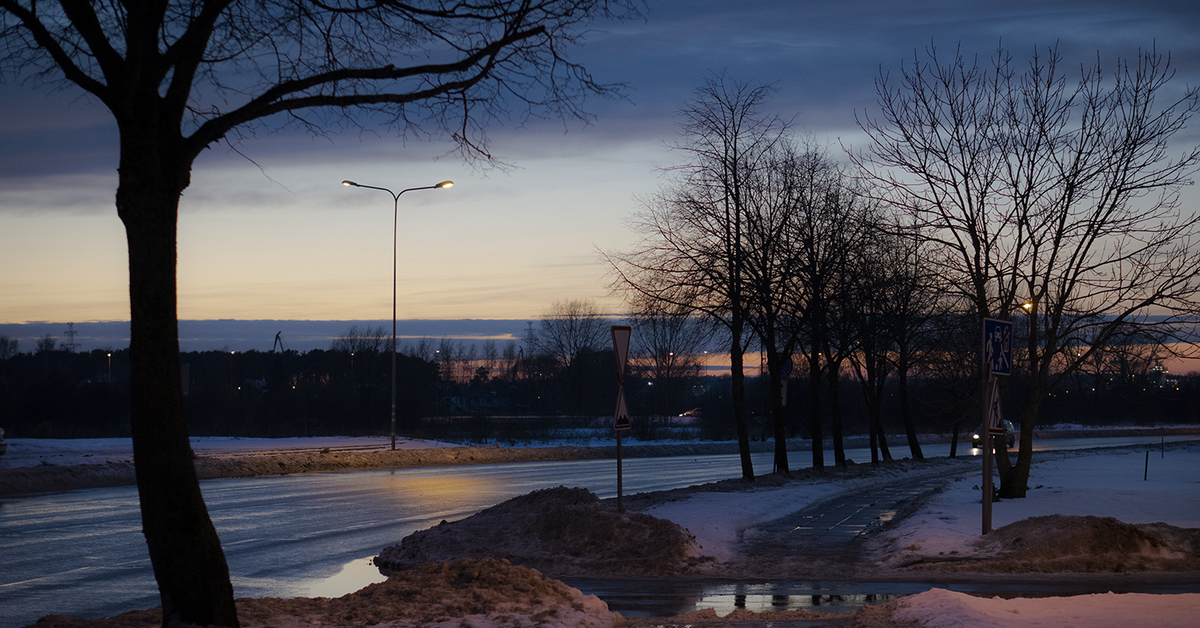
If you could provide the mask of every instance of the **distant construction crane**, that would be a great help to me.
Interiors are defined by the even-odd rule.
[[[274,341],[272,349],[272,353],[274,353],[277,346],[281,352],[286,352],[288,349],[286,344],[283,340],[281,335],[282,333],[281,331],[276,334]]]

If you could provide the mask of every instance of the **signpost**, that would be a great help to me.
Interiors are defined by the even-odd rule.
[[[996,376],[1011,374],[1012,356],[1012,322],[989,318],[985,318],[983,326],[983,349],[982,353],[987,376],[985,387],[983,430],[981,437],[983,450],[982,515],[982,533],[986,536],[991,530],[993,491],[993,437],[1004,433],[999,394],[999,382]]]
[[[622,431],[630,429],[631,424],[624,394],[623,384],[628,356],[628,350],[632,331],[630,326],[617,326],[613,325],[611,331],[616,357],[618,388],[617,404],[614,419],[614,427],[617,439],[617,506],[618,512],[624,512],[622,498]]]

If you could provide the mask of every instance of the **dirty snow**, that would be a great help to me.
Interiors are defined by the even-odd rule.
[[[429,563],[339,598],[237,599],[238,620],[243,628],[312,628],[354,626],[374,626],[380,628],[428,627],[433,628],[609,628],[621,622],[620,614],[610,612],[604,602],[530,569],[494,559],[468,560],[449,563]],[[160,609],[125,613],[109,619],[81,620],[52,615],[41,619],[34,625],[43,628],[158,628],[162,622]]]
[[[1017,599],[983,598],[941,589],[932,590],[897,601],[894,618],[900,621],[912,621],[924,628],[999,628],[1018,627],[1077,628],[1128,628],[1132,626],[1152,626],[1156,628],[1194,628],[1197,624],[1197,614],[1200,610],[1200,594],[1157,595],[1143,594],[1099,594],[1060,598]]]
[[[375,562],[382,570],[393,571],[407,569],[426,562],[442,562],[465,558],[496,557],[533,568],[555,577],[599,575],[647,576],[668,577],[693,567],[698,551],[693,537],[673,522],[634,512],[619,512],[586,489],[558,487],[540,490],[513,498],[459,521],[447,522],[409,535],[398,545],[385,548]]]

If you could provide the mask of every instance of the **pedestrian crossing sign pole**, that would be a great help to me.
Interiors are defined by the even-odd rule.
[[[617,506],[618,512],[624,512],[622,498],[622,431],[630,429],[631,423],[625,399],[623,384],[627,363],[629,346],[631,335],[631,327],[613,325],[611,331],[615,351],[618,385],[618,391],[616,409],[614,417],[614,427],[617,439]]]
[[[983,340],[982,353],[986,375],[984,392],[983,433],[981,437],[983,453],[982,512],[982,534],[986,535],[991,531],[993,492],[993,447],[994,437],[998,434],[1003,437],[1003,422],[1001,414],[998,376],[1011,375],[1013,322],[985,317],[983,328]]]

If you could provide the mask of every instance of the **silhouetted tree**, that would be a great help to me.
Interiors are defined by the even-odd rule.
[[[616,275],[613,290],[690,308],[725,326],[730,344],[732,405],[744,479],[754,478],[750,450],[744,374],[744,356],[751,331],[747,326],[748,298],[745,273],[747,238],[748,186],[753,173],[768,166],[765,157],[786,138],[787,122],[762,110],[774,89],[767,85],[752,86],[718,75],[707,77],[692,100],[681,109],[681,139],[673,148],[686,156],[684,163],[671,170],[678,175],[677,180],[644,204],[644,209],[633,220],[633,227],[643,238],[632,252],[607,254]]]
[[[0,33],[5,41],[0,58],[10,72],[55,86],[72,85],[92,97],[114,116],[120,139],[116,207],[126,229],[130,274],[133,443],[145,535],[162,600],[164,623],[237,626],[227,565],[198,487],[187,437],[180,378],[176,302],[176,235],[179,198],[189,184],[193,161],[213,143],[289,121],[314,131],[362,111],[407,133],[447,133],[468,158],[491,159],[483,128],[506,114],[510,102],[529,115],[585,116],[579,108],[586,95],[612,92],[564,55],[595,19],[637,15],[634,0],[530,0],[465,3],[431,0],[427,2],[163,1],[107,3],[0,0]]]
[[[671,412],[669,404],[680,402],[682,384],[698,376],[701,372],[703,350],[712,334],[711,323],[691,314],[690,308],[652,300],[635,300],[634,309],[630,316],[632,335],[631,359],[636,370],[653,383],[651,413],[661,415]]]
[[[1200,87],[1171,87],[1170,61],[1152,50],[1115,63],[1111,74],[1098,60],[1070,81],[1060,69],[1057,50],[1034,54],[1024,71],[1019,71],[1003,48],[985,67],[958,54],[944,63],[931,45],[925,58],[901,69],[898,86],[885,73],[876,81],[881,118],[860,117],[860,126],[872,138],[868,153],[857,158],[897,207],[903,209],[940,249],[932,258],[950,290],[968,306],[978,330],[984,317],[1011,318],[1029,303],[1025,349],[1032,379],[1025,398],[1018,461],[1010,474],[1001,469],[1002,497],[1024,497],[1032,459],[1032,437],[1041,405],[1051,387],[1106,345],[1114,334],[1131,326],[1150,328],[1169,338],[1186,338],[1200,301],[1200,213],[1179,206],[1178,194],[1200,163],[1200,146],[1186,148],[1175,158],[1166,149],[1200,107]]]
[[[566,375],[569,400],[572,410],[579,411],[582,407],[586,357],[600,350],[610,336],[610,323],[593,301],[581,300],[556,301],[541,315],[539,327],[532,337],[535,348],[540,353],[551,358]]]
[[[7,359],[16,355],[19,351],[19,341],[6,335],[0,335],[0,359]]]

